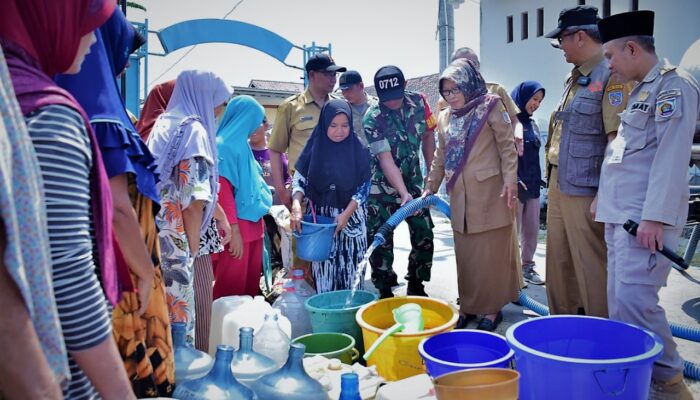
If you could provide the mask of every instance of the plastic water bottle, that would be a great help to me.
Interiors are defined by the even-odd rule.
[[[254,350],[253,341],[254,340],[253,329],[249,327],[244,327],[240,329],[240,348],[234,352],[230,368],[237,380],[245,386],[250,387],[254,381],[261,377],[279,369],[274,360]]]
[[[362,400],[360,395],[359,388],[359,383],[358,374],[354,373],[346,373],[341,375],[341,390],[339,400]]]
[[[173,340],[174,354],[175,374],[176,382],[181,382],[200,378],[206,375],[211,369],[214,363],[214,359],[207,354],[196,349],[190,344],[185,342],[185,336],[186,324],[182,322],[172,322],[171,327]]]
[[[295,287],[293,281],[288,281],[284,283],[284,291],[274,303],[273,308],[279,309],[281,314],[289,320],[292,326],[292,339],[312,332],[311,327],[309,314],[300,300],[296,293]]]
[[[212,399],[229,400],[254,400],[256,397],[251,389],[246,387],[236,380],[231,370],[231,361],[233,357],[233,347],[226,345],[217,346],[216,359],[214,366],[208,374],[201,378],[189,381],[179,382],[173,394],[173,398],[185,400],[208,400]]]
[[[299,297],[303,305],[307,299],[317,293],[313,288],[304,278],[304,271],[300,269],[294,269],[292,279],[293,280],[297,296]]]
[[[285,364],[287,359],[290,346],[290,338],[280,327],[278,322],[279,316],[279,310],[273,310],[265,315],[265,320],[259,332],[254,335],[253,346],[257,352],[271,358],[276,364],[278,368]]]
[[[329,397],[321,384],[309,376],[304,369],[302,360],[305,352],[305,345],[298,343],[292,343],[287,361],[281,369],[268,375],[262,377],[253,384],[252,388],[259,399],[270,400],[325,400]]]

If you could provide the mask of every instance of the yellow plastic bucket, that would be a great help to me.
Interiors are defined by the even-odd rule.
[[[440,376],[433,380],[436,396],[438,400],[480,400],[484,399],[497,400],[518,400],[519,390],[518,385],[520,376],[518,372],[511,369],[488,368],[482,369],[473,369],[453,372]]]
[[[372,302],[365,305],[357,311],[356,320],[361,329],[364,341],[365,351],[374,343],[384,331],[395,324],[392,310],[408,303],[416,303],[422,307],[425,331],[415,333],[396,333],[384,341],[367,361],[368,365],[376,365],[378,373],[384,378],[389,381],[399,380],[426,372],[424,363],[418,351],[418,346],[422,339],[443,332],[452,330],[457,322],[458,316],[457,310],[444,301],[432,298],[416,296],[406,296],[385,299]]]

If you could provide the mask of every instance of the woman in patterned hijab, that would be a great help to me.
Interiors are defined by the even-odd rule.
[[[449,105],[438,117],[439,143],[432,166],[425,195],[437,192],[444,178],[450,201],[458,275],[458,288],[460,300],[460,318],[457,328],[464,328],[471,319],[481,316],[476,329],[493,331],[502,319],[501,309],[506,304],[517,299],[519,289],[514,242],[514,206],[517,199],[517,157],[510,120],[503,101],[497,96],[488,94],[484,80],[471,61],[456,60],[446,68],[440,79],[440,93]]]

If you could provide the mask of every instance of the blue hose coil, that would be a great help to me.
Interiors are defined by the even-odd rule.
[[[518,300],[521,305],[528,308],[536,313],[541,316],[549,315],[549,309],[545,304],[540,303],[528,296],[522,291],[520,291]]]
[[[420,209],[431,206],[435,207],[449,218],[451,217],[449,204],[440,198],[434,195],[430,195],[423,198],[418,198],[411,201],[406,204],[398,210],[380,227],[374,238],[372,245],[376,248],[385,242],[386,238],[400,223]],[[673,336],[676,337],[696,342],[700,342],[700,329],[685,325],[670,322],[670,328]],[[519,303],[540,315],[549,315],[549,308],[528,296],[521,290],[519,296]],[[684,375],[691,379],[700,380],[700,365],[688,361],[684,361]]]
[[[686,325],[683,325],[674,323],[670,323],[671,332],[674,337],[696,342],[700,342],[700,329]]]

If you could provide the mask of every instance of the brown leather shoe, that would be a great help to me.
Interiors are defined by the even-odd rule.
[[[650,386],[649,396],[649,400],[693,400],[693,397],[683,380],[682,374],[678,374],[673,378],[667,381],[660,381],[653,379]]]

